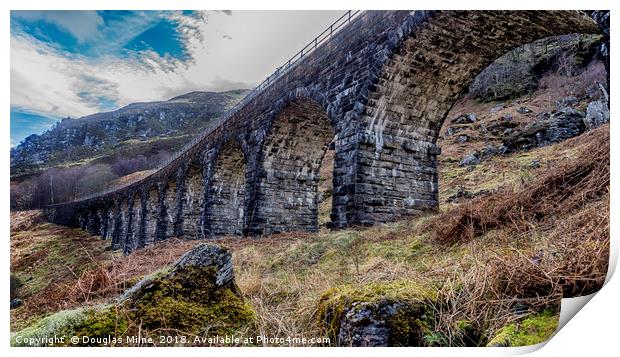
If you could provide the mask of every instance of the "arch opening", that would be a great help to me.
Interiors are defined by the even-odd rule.
[[[269,234],[295,230],[306,231],[315,231],[319,229],[318,213],[320,197],[318,189],[321,181],[321,164],[330,145],[334,141],[335,131],[328,116],[322,106],[314,100],[306,99],[294,99],[275,118],[268,136],[262,148],[256,202],[256,213],[252,223],[254,233]]]
[[[144,228],[144,234],[143,238],[139,243],[140,248],[153,244],[156,239],[158,215],[159,196],[157,187],[151,186],[147,192],[146,197]]]
[[[202,164],[193,161],[188,168],[183,188],[182,209],[180,219],[181,230],[180,235],[189,238],[204,238],[204,233],[202,221],[203,212],[204,208],[205,186],[203,168]]]
[[[519,187],[537,174],[543,157],[533,151],[530,164],[521,164],[508,160],[511,154],[529,152],[537,147],[550,145],[581,134],[587,130],[587,107],[594,102],[605,102],[605,95],[600,86],[606,86],[606,73],[604,59],[598,49],[603,39],[601,35],[575,33],[564,35],[545,37],[520,46],[501,56],[477,74],[446,115],[437,138],[437,144],[441,149],[441,154],[438,158],[438,171],[440,186],[439,205],[458,203],[507,185]],[[495,178],[495,163],[502,158],[502,181]],[[557,124],[560,131],[542,129],[551,123]]]
[[[174,230],[177,219],[177,181],[175,177],[173,177],[168,179],[166,183],[164,197],[164,204],[162,208],[163,214],[161,218],[163,219],[161,231],[162,235],[159,239],[167,239],[175,236]]]
[[[235,140],[231,139],[221,148],[213,164],[208,192],[204,223],[206,236],[239,235],[243,234],[246,209],[246,163],[242,149]]]
[[[378,80],[368,98],[361,120],[362,133],[358,151],[356,184],[357,220],[359,224],[374,224],[437,209],[439,188],[438,184],[437,155],[441,152],[437,145],[439,131],[449,111],[477,74],[499,57],[515,48],[541,38],[582,30],[593,32],[597,31],[592,21],[582,14],[563,12],[487,12],[467,11],[455,13],[448,11],[437,13],[414,29],[415,33],[406,36],[380,71]],[[505,32],[498,29],[499,24],[518,30]]]

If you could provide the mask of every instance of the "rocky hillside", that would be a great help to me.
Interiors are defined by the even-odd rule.
[[[245,95],[245,89],[219,93],[215,92],[191,92],[165,101],[138,103],[131,104],[112,112],[98,113],[76,119],[66,118],[41,135],[32,135],[23,140],[20,144],[11,150],[11,175],[15,176],[51,166],[77,162],[109,153],[131,141],[135,143],[152,141],[153,139],[172,138],[196,133],[197,129],[203,128],[212,120],[221,115]],[[170,151],[174,151],[178,147],[169,147]]]

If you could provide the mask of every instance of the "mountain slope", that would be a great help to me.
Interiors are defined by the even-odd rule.
[[[211,120],[218,117],[240,100],[245,94],[247,90],[234,90],[226,92],[191,92],[165,101],[134,103],[114,111],[93,114],[76,119],[67,118],[57,123],[54,127],[40,135],[32,135],[23,140],[19,145],[11,149],[11,176],[21,175],[46,167],[70,163],[103,155],[126,144],[128,140],[149,141],[155,138],[167,138],[196,133],[196,129],[204,128]]]

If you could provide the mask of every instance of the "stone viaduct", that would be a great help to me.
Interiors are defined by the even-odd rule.
[[[368,11],[361,13],[309,53],[286,68],[265,87],[210,128],[172,160],[151,175],[122,188],[76,201],[50,206],[44,211],[52,222],[82,228],[111,241],[112,247],[127,253],[173,236],[196,239],[225,235],[261,235],[294,230],[313,231],[318,229],[317,208],[318,169],[330,144],[335,151],[331,223],[334,228],[390,221],[438,208],[437,136],[448,111],[478,73],[501,55],[519,46],[541,38],[570,33],[601,33],[596,23],[584,13],[575,11]]]

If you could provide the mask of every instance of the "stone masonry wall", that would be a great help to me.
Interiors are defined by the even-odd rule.
[[[117,191],[85,200],[50,206],[45,211],[52,222],[92,229],[99,224],[94,217],[88,224],[87,212],[109,206],[107,235],[115,249],[126,248],[125,252],[177,235],[198,238],[226,234],[267,234],[291,230],[316,230],[316,196],[317,172],[327,144],[333,139],[335,150],[331,224],[336,228],[389,221],[438,207],[437,136],[447,112],[475,75],[495,59],[512,49],[540,38],[570,33],[600,33],[597,23],[580,11],[367,11],[356,18],[328,41],[300,60],[288,71],[229,117],[223,125],[213,128],[204,139],[184,152],[167,166],[143,179]],[[145,190],[149,190],[145,201],[146,213],[141,220],[142,201],[135,199]],[[233,139],[238,149],[229,152],[225,146]]]

